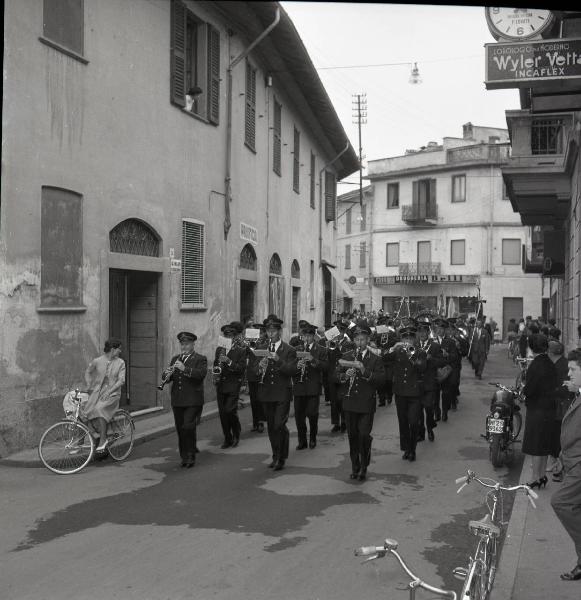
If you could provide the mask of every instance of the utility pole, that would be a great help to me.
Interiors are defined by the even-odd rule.
[[[361,93],[352,95],[352,104],[354,124],[358,124],[359,152],[359,191],[360,205],[361,207],[363,202],[362,181],[362,172],[363,168],[362,163],[363,157],[362,150],[361,129],[361,125],[367,123],[367,101],[366,94]]]

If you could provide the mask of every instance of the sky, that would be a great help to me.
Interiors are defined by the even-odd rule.
[[[443,137],[462,137],[462,125],[470,121],[475,125],[506,128],[505,110],[520,108],[518,90],[485,90],[484,44],[496,42],[487,28],[483,6],[462,6],[344,3],[283,1],[282,5],[291,18],[319,74],[353,147],[358,151],[358,130],[353,121],[352,94],[365,93],[367,102],[367,124],[362,126],[362,142],[364,161],[403,155],[406,149],[416,149],[432,141],[441,143]],[[408,83],[411,65],[405,65],[325,70],[324,67],[402,63],[416,62],[423,82],[414,86]],[[338,193],[344,193],[355,186],[339,185]],[[346,179],[358,183],[358,173]]]

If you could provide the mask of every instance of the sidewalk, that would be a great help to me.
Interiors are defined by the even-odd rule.
[[[535,501],[537,508],[533,508],[527,498],[522,493],[516,496],[491,597],[492,600],[579,600],[581,596],[581,581],[572,582],[562,581],[559,576],[562,572],[568,571],[575,565],[576,559],[573,543],[556,517],[550,504],[550,498],[560,484],[551,481],[551,473],[547,473],[549,480],[545,489],[539,490],[539,498]],[[531,458],[526,456],[519,481],[524,482],[531,480]]]
[[[174,420],[172,411],[165,411],[158,413],[154,413],[154,417],[149,415],[135,418],[135,431],[134,444],[137,445],[158,437],[165,435],[174,431]],[[39,458],[37,447],[18,452],[4,458],[0,459],[0,467],[41,467],[42,464]],[[218,415],[218,410],[216,400],[204,404],[202,415],[202,421],[210,419]],[[240,399],[245,408],[250,405],[249,396],[241,394]]]

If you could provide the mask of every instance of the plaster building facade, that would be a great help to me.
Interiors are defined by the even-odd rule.
[[[178,331],[187,330],[197,334],[197,351],[212,357],[221,325],[235,319],[261,319],[273,311],[285,321],[285,337],[295,330],[299,317],[321,325],[331,321],[335,258],[333,238],[337,181],[359,168],[356,156],[291,20],[277,2],[197,2],[186,0],[63,1],[13,0],[5,2],[2,195],[0,210],[0,456],[37,443],[41,431],[61,414],[62,395],[74,385],[83,385],[83,370],[111,335],[122,339],[128,377],[122,400],[135,414],[168,408],[168,392],[158,392],[159,374],[176,351]],[[214,393],[208,376],[208,398]]]
[[[433,142],[418,150],[408,150],[405,155],[368,162],[368,178],[371,183],[364,191],[362,207],[359,203],[359,190],[341,195],[338,200],[339,208],[337,252],[342,275],[354,294],[354,299],[346,299],[346,305],[357,307],[364,303],[366,311],[382,309],[391,314],[413,314],[422,309],[436,310],[449,316],[465,313],[475,313],[478,299],[485,300],[484,314],[496,321],[503,336],[510,318],[519,318],[526,314],[542,314],[542,285],[538,276],[523,271],[523,262],[532,243],[529,228],[523,226],[508,200],[502,180],[501,167],[510,158],[507,130],[474,126],[470,123],[464,125],[462,138],[446,137],[441,144]],[[365,225],[366,234],[353,224]]]
[[[514,88],[519,90],[521,109],[506,111],[506,119],[510,135],[512,150],[509,161],[501,167],[512,207],[518,212],[522,222],[534,231],[537,277],[541,278],[549,300],[548,313],[562,330],[562,341],[568,349],[581,346],[577,328],[581,321],[581,42],[581,11],[537,11],[550,24],[541,36],[530,37],[523,41],[501,37],[494,31],[497,42],[486,45],[487,59],[486,87],[490,90]],[[499,52],[512,55],[516,60],[535,60],[538,68],[511,72],[510,64],[498,60]]]

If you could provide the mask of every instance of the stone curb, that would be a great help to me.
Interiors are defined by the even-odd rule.
[[[498,560],[498,567],[493,587],[490,596],[490,600],[510,600],[512,597],[517,574],[529,506],[529,499],[522,493],[517,493],[514,502],[501,554]],[[524,481],[523,475],[531,465],[531,459],[526,455],[518,482]]]

